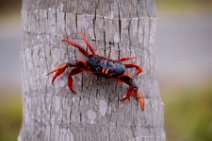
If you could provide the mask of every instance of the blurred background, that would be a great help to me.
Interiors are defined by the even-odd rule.
[[[165,105],[165,128],[167,136],[167,141],[212,141],[212,114],[211,110],[212,104],[212,0],[157,0],[158,23],[155,41],[155,45],[157,48],[157,57],[158,79],[160,87],[161,95]],[[21,0],[1,0],[0,3],[0,141],[16,141],[21,124],[21,83],[20,74],[19,51],[21,44],[21,21],[20,16]]]

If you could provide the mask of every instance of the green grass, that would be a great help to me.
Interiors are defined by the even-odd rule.
[[[210,0],[158,0],[157,2],[156,0],[156,5],[159,12],[160,14],[161,12],[165,14],[165,13],[170,15],[177,14],[184,14],[188,13],[196,15],[194,14],[197,14],[204,13],[212,10],[212,1]]]
[[[0,141],[13,141],[17,140],[17,137],[20,129],[21,123],[21,118],[22,114],[21,107],[21,97],[17,95],[10,95],[8,96],[0,96]]]
[[[167,134],[167,140],[170,141],[211,141],[212,139],[212,114],[211,110],[212,104],[212,91],[211,82],[210,85],[208,85],[201,89],[185,89],[174,92],[168,95],[164,96],[165,108],[165,126]]]

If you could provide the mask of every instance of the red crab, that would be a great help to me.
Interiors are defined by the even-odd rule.
[[[93,54],[91,55],[80,46],[73,42],[65,38],[61,41],[64,41],[76,48],[86,57],[86,60],[77,60],[70,62],[65,63],[61,65],[57,66],[49,72],[48,71],[48,75],[52,73],[56,72],[52,80],[52,84],[53,84],[56,78],[64,72],[66,68],[71,67],[73,67],[68,77],[68,81],[67,84],[70,90],[75,94],[76,94],[72,86],[73,82],[72,76],[82,72],[89,71],[93,73],[98,76],[106,78],[112,78],[118,81],[119,82],[123,82],[129,85],[126,95],[125,94],[121,100],[122,101],[124,101],[128,99],[135,93],[135,97],[140,105],[140,106],[143,112],[144,110],[144,101],[139,91],[138,90],[138,86],[130,75],[124,73],[126,68],[134,68],[138,71],[133,75],[137,75],[142,72],[142,68],[134,64],[123,64],[122,62],[136,58],[134,57],[126,57],[116,60],[111,60],[111,59],[96,55],[96,54],[92,47],[89,43],[84,34],[85,33],[81,33],[82,38],[90,51]]]

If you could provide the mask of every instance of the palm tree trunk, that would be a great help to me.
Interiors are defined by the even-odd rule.
[[[156,24],[156,16],[154,8],[154,0],[53,0],[23,0],[22,9],[23,33],[23,45],[21,51],[23,87],[23,116],[22,127],[18,139],[20,141],[165,141],[165,133],[163,127],[163,105],[160,98],[157,82],[155,78],[155,56],[153,42]],[[86,35],[98,54],[104,56],[116,59],[127,56],[136,56],[137,58],[133,63],[143,67],[143,74],[135,78],[137,82],[145,100],[145,111],[142,112],[136,100],[132,97],[131,101],[119,102],[120,98],[125,94],[127,89],[126,85],[118,83],[111,79],[106,79],[100,78],[90,73],[79,74],[74,77],[74,88],[78,93],[74,96],[68,89],[66,83],[69,70],[56,80],[55,85],[51,85],[51,78],[46,75],[48,71],[57,65],[75,59],[85,59],[79,52],[61,41],[63,37],[69,38],[79,44],[85,46],[79,33],[84,30]],[[129,69],[127,73],[132,74],[135,72]]]

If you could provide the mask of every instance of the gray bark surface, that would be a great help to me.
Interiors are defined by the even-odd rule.
[[[22,127],[18,139],[20,141],[165,141],[165,133],[163,127],[163,104],[160,98],[157,82],[155,76],[155,49],[153,45],[153,38],[155,33],[156,21],[156,17],[154,7],[154,0],[53,0],[23,0],[22,10],[23,32],[23,45],[21,51],[23,87],[23,116]],[[77,95],[73,95],[66,85],[69,69],[55,81],[54,85],[51,84],[52,76],[46,76],[47,72],[58,65],[73,59],[85,59],[77,50],[61,41],[63,37],[68,38],[81,45],[85,48],[85,45],[80,36],[80,31],[85,31],[86,36],[98,54],[109,58],[116,59],[127,56],[136,56],[137,60],[129,61],[143,67],[143,73],[135,78],[141,92],[142,92],[145,102],[145,110],[143,113],[134,97],[130,101],[120,102],[121,97],[125,94],[128,86],[122,83],[118,83],[112,79],[108,79],[100,78],[91,73],[84,73],[74,76],[74,85]],[[127,73],[132,75],[135,71],[132,69],[128,69]]]

